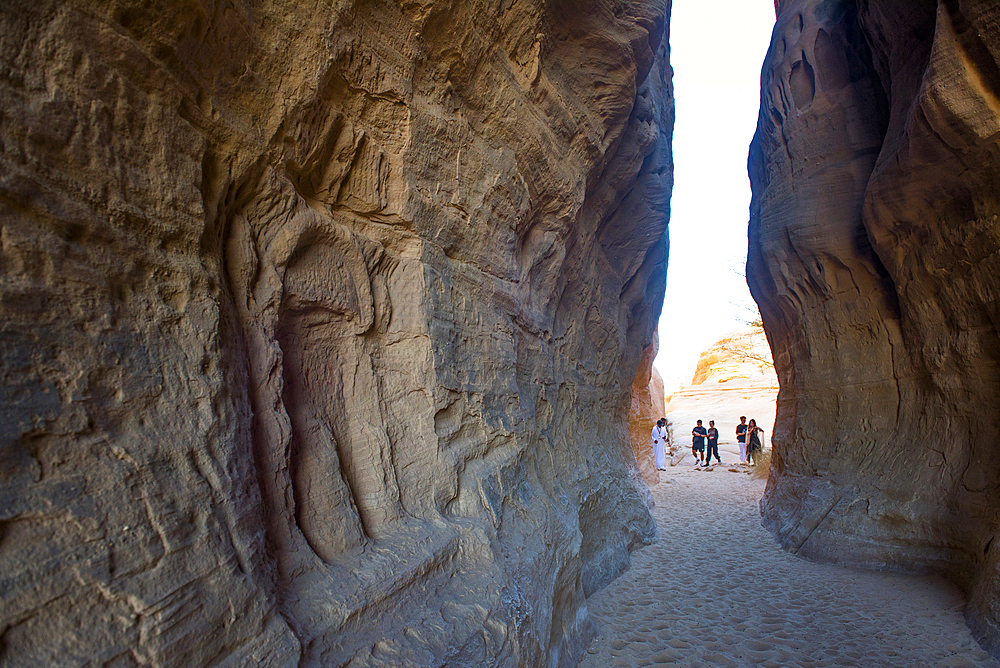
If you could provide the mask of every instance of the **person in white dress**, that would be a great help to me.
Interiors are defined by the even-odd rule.
[[[667,432],[662,420],[658,420],[651,433],[655,460],[657,470],[663,471],[666,470],[665,461],[665,451]]]

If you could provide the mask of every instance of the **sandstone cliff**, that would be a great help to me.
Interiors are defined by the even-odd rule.
[[[585,597],[627,567],[630,549],[656,538],[628,435],[630,388],[658,317],[664,284],[672,111],[666,32],[667,0],[545,0],[297,3],[200,0],[14,0],[0,6],[0,337],[3,419],[0,425],[0,663],[13,666],[60,665],[572,665],[592,635]]]
[[[651,433],[656,421],[665,416],[664,383],[659,373],[653,365],[653,361],[658,351],[658,334],[654,331],[653,340],[644,351],[631,389],[631,407],[629,419],[629,428],[632,447],[641,475],[648,485],[659,484],[659,474],[656,468],[655,457],[651,441]]]
[[[963,584],[971,594],[967,620],[984,644],[1000,652],[1000,552],[994,541],[1000,504],[1000,461],[996,456],[1000,425],[1000,338],[1000,226],[1000,5],[991,1],[783,0],[762,75],[761,114],[749,161],[753,189],[748,280],[766,325],[780,382],[772,474],[762,505],[765,521],[787,548],[809,557],[881,568],[944,572]]]
[[[720,383],[738,383],[742,385],[761,385],[776,386],[773,362],[765,333],[758,322],[758,326],[735,331],[720,339],[709,348],[700,354],[692,380],[692,385],[700,385],[707,382]]]

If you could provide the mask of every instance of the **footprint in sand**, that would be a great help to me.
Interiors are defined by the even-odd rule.
[[[676,484],[660,484],[652,488],[660,541],[632,554],[633,568],[589,599],[588,606],[601,634],[579,665],[583,668],[636,668],[648,666],[757,666],[831,668],[847,665],[892,667],[937,666],[960,668],[1000,667],[973,639],[963,619],[964,598],[959,590],[939,579],[846,569],[803,561],[779,549],[760,523],[758,502],[765,482],[749,476],[714,475],[674,470],[662,477]]]

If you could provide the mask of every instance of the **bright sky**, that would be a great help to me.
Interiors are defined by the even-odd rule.
[[[699,354],[726,333],[743,326],[756,315],[756,307],[746,286],[744,275],[750,190],[746,167],[748,147],[755,130],[759,103],[759,77],[775,19],[773,0],[673,0],[670,34],[671,62],[674,69],[676,120],[673,143],[675,177],[669,226],[670,250],[665,301],[659,325],[659,353],[654,363],[665,380],[667,394],[691,382]]]

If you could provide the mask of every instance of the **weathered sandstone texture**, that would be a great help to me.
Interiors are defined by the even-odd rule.
[[[1000,97],[1000,4],[992,1],[783,0],[762,76],[762,106],[749,164],[753,187],[748,280],[761,309],[780,382],[772,474],[762,505],[765,521],[785,547],[809,557],[874,567],[947,573],[967,588],[970,598],[967,617],[976,635],[996,654],[1000,649],[1000,544],[995,543],[1000,503],[1000,368]]]
[[[656,468],[655,458],[651,440],[651,432],[657,421],[665,415],[664,383],[659,373],[653,365],[653,361],[658,351],[658,334],[654,332],[653,339],[643,352],[637,373],[632,385],[629,421],[630,436],[635,458],[643,478],[648,485],[659,484],[659,473]]]
[[[699,356],[691,385],[696,386],[709,382],[719,384],[732,383],[742,385],[759,385],[778,386],[770,349],[764,330],[758,325],[735,331],[721,338]]]
[[[0,664],[13,666],[100,664],[178,666],[569,666],[593,636],[585,597],[627,568],[630,550],[656,538],[629,437],[630,391],[663,301],[672,109],[666,33],[667,0],[428,0],[409,2],[9,0],[0,5],[0,514]]]

